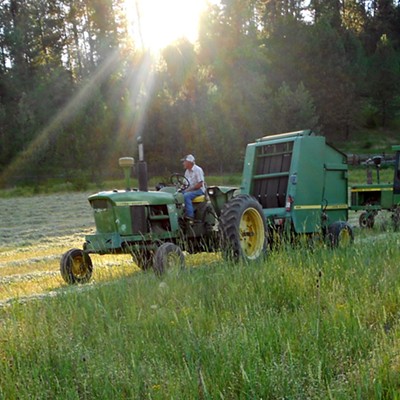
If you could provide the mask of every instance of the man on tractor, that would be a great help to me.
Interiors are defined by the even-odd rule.
[[[205,191],[204,178],[204,174],[203,169],[199,166],[195,164],[195,158],[192,154],[188,154],[181,160],[185,169],[185,177],[189,183],[189,187],[183,191],[184,196],[185,208],[185,218],[189,221],[193,221],[194,218],[193,199],[198,196],[204,195]]]

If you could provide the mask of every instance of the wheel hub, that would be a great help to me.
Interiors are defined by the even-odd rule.
[[[240,232],[240,240],[242,249],[248,258],[253,259],[257,258],[262,250],[265,238],[263,234],[263,222],[257,210],[253,208],[248,208],[243,214],[241,219],[239,228]]]

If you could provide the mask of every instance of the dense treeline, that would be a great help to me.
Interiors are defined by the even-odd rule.
[[[245,144],[262,135],[306,128],[312,128],[332,139],[336,137],[347,138],[359,127],[390,126],[398,114],[400,106],[400,2],[391,0],[222,0],[216,5],[211,5],[203,17],[198,43],[194,45],[185,40],[176,41],[163,51],[160,61],[141,50],[128,33],[123,0],[2,0],[0,5],[0,181],[3,186],[16,182],[35,182],[58,176],[68,179],[78,176],[100,181],[115,169],[116,159],[122,155],[136,155],[136,138],[142,135],[145,145],[146,157],[154,174],[180,169],[179,158],[186,152],[194,152],[208,173],[240,170]]]

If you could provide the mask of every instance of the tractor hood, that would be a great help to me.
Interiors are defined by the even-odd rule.
[[[96,200],[106,200],[110,201],[113,205],[118,206],[143,205],[159,205],[174,204],[178,201],[177,194],[175,194],[157,191],[105,191],[89,196],[88,201],[91,203]]]

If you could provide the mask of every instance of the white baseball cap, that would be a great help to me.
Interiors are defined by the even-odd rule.
[[[190,155],[186,155],[183,159],[180,160],[183,161],[187,161],[193,163],[195,162],[195,158],[192,154],[188,154]]]

